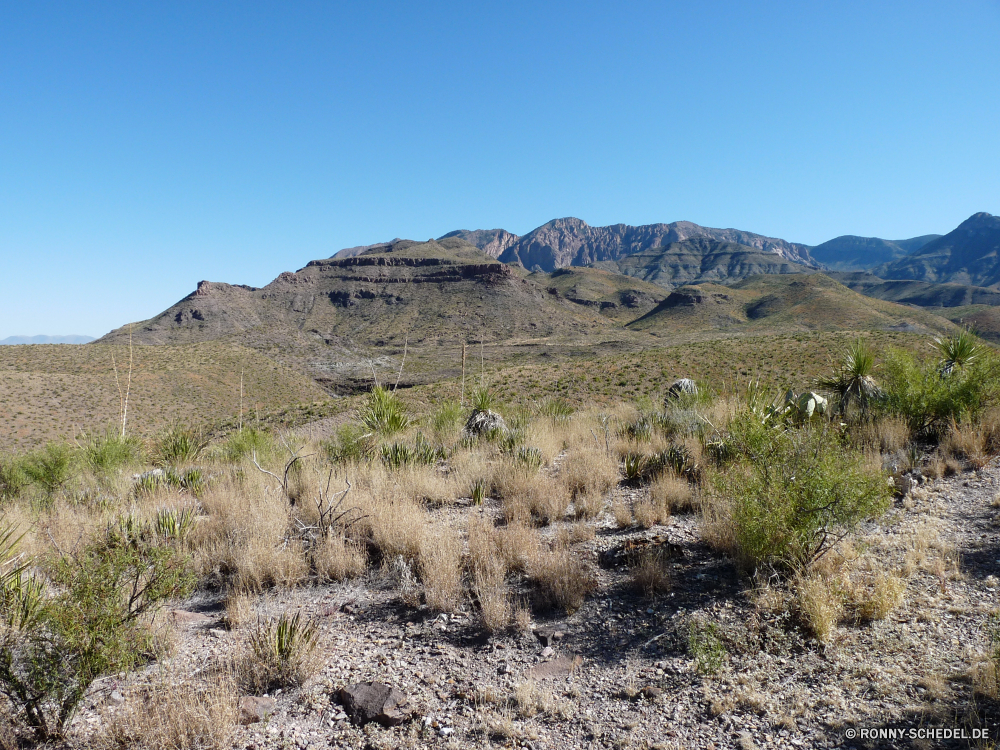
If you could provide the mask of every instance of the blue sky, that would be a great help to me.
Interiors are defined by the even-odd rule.
[[[976,211],[1000,212],[1000,2],[761,2],[244,3],[0,3],[0,334],[101,334],[128,321],[150,317],[189,293],[201,279],[258,285],[344,247],[400,237],[424,239],[458,228],[503,228],[522,234],[552,218],[575,215],[594,225],[682,220],[753,231],[813,245],[844,233],[900,238],[949,230]]]

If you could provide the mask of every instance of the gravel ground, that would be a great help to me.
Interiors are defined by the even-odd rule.
[[[992,505],[1000,487],[1000,469],[993,465],[977,473],[924,483],[894,505],[882,522],[866,526],[854,546],[893,569],[907,569],[905,602],[883,620],[862,624],[843,623],[825,646],[806,635],[786,607],[766,607],[732,565],[700,541],[696,516],[680,515],[648,531],[614,528],[609,517],[599,524],[596,539],[577,545],[582,557],[596,568],[600,588],[573,615],[536,619],[533,631],[486,637],[470,610],[445,618],[403,605],[393,587],[373,576],[367,581],[282,592],[257,602],[261,615],[301,610],[320,622],[322,668],[303,688],[275,694],[275,712],[265,721],[239,727],[234,748],[387,748],[408,747],[641,748],[990,747],[967,740],[912,740],[910,730],[982,728],[999,737],[997,704],[973,695],[969,671],[988,646],[985,623],[995,607],[1000,565],[1000,511]],[[672,590],[647,600],[628,589],[626,568],[601,566],[601,553],[638,536],[664,538],[672,544]],[[169,666],[188,672],[204,670],[232,647],[238,634],[221,629],[221,607],[210,600],[191,600],[184,608],[198,614],[177,625],[178,649]],[[353,726],[333,696],[346,684],[375,680],[394,686],[410,699],[415,718],[399,727]],[[97,724],[108,705],[108,683],[92,694],[76,726]],[[692,621],[711,634],[709,652],[698,660],[689,647]],[[904,740],[848,738],[873,729],[904,731]],[[452,508],[439,511],[447,521],[469,511]],[[704,674],[713,657],[720,663],[713,674]],[[618,488],[623,497],[642,490]]]

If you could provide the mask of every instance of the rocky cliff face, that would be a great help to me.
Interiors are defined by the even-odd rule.
[[[872,270],[873,274],[885,279],[911,279],[932,282],[947,282],[987,287],[1000,288],[1000,217],[982,212],[973,215],[950,233],[928,243],[912,254],[891,262],[883,264]]]
[[[450,238],[458,238],[475,246],[493,258],[497,258],[518,241],[521,237],[502,229],[494,229],[490,230],[457,230],[444,235],[439,240]]]
[[[805,246],[734,229],[716,229],[703,227],[689,222],[635,226],[620,224],[603,227],[592,227],[580,219],[566,218],[552,221],[522,237],[498,257],[502,262],[518,262],[526,268],[538,267],[549,272],[559,267],[588,265],[600,262],[613,261],[654,248],[694,238],[706,238],[722,242],[735,243],[767,253],[774,254],[789,262],[810,266],[816,265]]]

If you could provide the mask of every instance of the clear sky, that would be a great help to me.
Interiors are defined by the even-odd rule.
[[[423,240],[459,228],[505,228],[520,235],[557,216],[577,216],[594,225],[687,220],[714,227],[734,227],[813,245],[844,233],[897,238],[949,231],[975,211],[1000,212],[1000,1],[952,2],[564,2],[140,2],[96,2],[0,4],[0,338],[16,334],[101,334],[126,322],[151,317],[192,291],[200,279],[257,285],[344,247],[402,237]]]

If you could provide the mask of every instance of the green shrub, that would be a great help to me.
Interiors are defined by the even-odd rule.
[[[105,432],[91,437],[86,443],[83,449],[83,459],[88,468],[98,477],[109,478],[122,468],[139,463],[142,456],[142,444],[140,440],[132,436],[122,436],[120,432],[110,429]]]
[[[2,454],[0,458],[0,499],[12,499],[18,497],[31,481],[24,468],[23,460],[12,454]]]
[[[457,431],[462,421],[463,411],[458,401],[450,400],[441,404],[433,413],[431,421],[434,432],[440,435],[446,435]]]
[[[50,568],[55,589],[48,597],[7,586],[5,598],[16,600],[18,607],[6,607],[8,626],[0,637],[0,691],[10,700],[24,725],[31,729],[39,741],[61,736],[88,687],[101,675],[129,670],[153,653],[153,636],[144,619],[164,600],[187,593],[193,582],[184,562],[171,547],[144,544],[137,540],[133,523],[122,524],[130,533],[108,534],[72,556],[59,557]],[[15,619],[10,612],[21,612]]]
[[[850,532],[860,521],[884,512],[892,493],[887,475],[869,466],[863,454],[843,445],[839,435],[828,427],[809,427],[796,430],[762,429],[756,419],[745,414],[732,421],[730,428],[742,459],[725,473],[717,472],[714,478],[715,488],[729,503],[732,531],[742,563],[752,568],[762,564],[791,568],[807,563],[819,556],[840,536]]]
[[[353,424],[345,424],[339,428],[335,437],[322,442],[322,448],[327,458],[332,462],[360,462],[368,459],[372,456],[374,443],[370,434],[363,428]]]
[[[72,478],[75,467],[76,457],[75,452],[72,447],[64,443],[50,442],[43,448],[28,454],[23,465],[24,472],[32,482],[38,485],[50,496],[54,494],[63,487]]]
[[[195,461],[207,445],[208,441],[199,431],[179,425],[175,425],[159,436],[155,446],[155,463],[160,466],[176,466]]]
[[[472,397],[472,409],[480,411],[492,411],[496,409],[497,401],[495,394],[485,387],[480,387],[473,392]]]
[[[539,410],[539,415],[555,419],[565,419],[571,416],[574,412],[573,407],[563,399],[559,398],[553,398],[546,401]]]
[[[634,482],[640,480],[644,476],[647,465],[647,458],[644,454],[635,452],[629,452],[623,456],[622,463],[622,470],[626,481]]]
[[[885,395],[881,407],[884,413],[901,416],[914,434],[925,438],[940,439],[951,422],[975,421],[985,409],[1000,402],[1000,363],[995,355],[986,352],[961,366],[953,366],[948,375],[942,375],[941,367],[929,362],[919,362],[911,353],[900,350],[891,350],[884,366]]]
[[[370,433],[385,437],[390,437],[406,429],[410,423],[403,404],[395,393],[381,387],[376,386],[367,396],[358,413],[358,419]]]
[[[258,462],[271,458],[275,451],[275,444],[272,436],[267,431],[257,428],[245,427],[241,430],[235,431],[229,435],[223,447],[223,457],[230,462],[235,463],[256,455]]]
[[[445,450],[434,447],[419,433],[413,446],[403,443],[395,443],[381,446],[381,460],[388,468],[396,470],[409,465],[434,465],[437,461],[446,459]]]
[[[718,625],[693,616],[688,622],[687,645],[689,655],[694,659],[696,672],[703,675],[711,675],[716,673],[721,669],[727,652],[725,645],[720,637]]]

